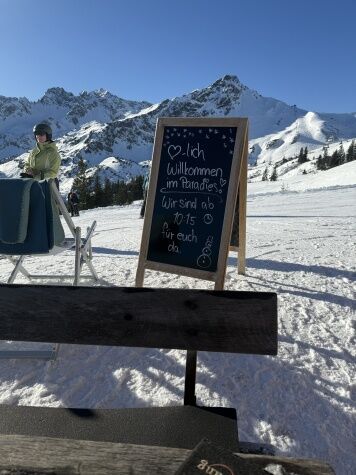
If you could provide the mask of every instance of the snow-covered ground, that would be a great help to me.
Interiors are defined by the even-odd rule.
[[[280,455],[318,458],[330,463],[339,475],[356,474],[356,438],[355,429],[356,369],[354,324],[355,252],[356,163],[351,163],[313,176],[301,175],[282,182],[262,182],[249,184],[247,216],[247,271],[245,276],[237,275],[237,253],[229,253],[225,290],[277,291],[279,306],[279,351],[277,357],[198,353],[197,404],[235,407],[238,411],[239,440],[272,444]],[[53,362],[22,360],[0,360],[0,404],[112,408],[182,404],[185,353],[177,350],[154,350],[61,345],[57,360]],[[98,224],[93,241],[94,263],[101,280],[99,285],[134,286],[143,221],[139,219],[139,202],[127,207],[111,207],[83,212],[76,222],[85,228],[96,218]],[[212,282],[146,270],[145,285],[154,287],[213,288]],[[58,256],[29,258],[26,267],[38,273],[67,273],[72,267],[74,256],[71,250]],[[12,267],[6,259],[0,259],[0,281],[5,282]],[[20,276],[18,282],[27,282]]]

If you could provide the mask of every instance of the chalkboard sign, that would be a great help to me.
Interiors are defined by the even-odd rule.
[[[224,274],[229,246],[244,145],[246,139],[247,119],[199,118],[167,118],[158,120],[156,132],[152,164],[139,266],[203,278],[214,281],[222,265]]]

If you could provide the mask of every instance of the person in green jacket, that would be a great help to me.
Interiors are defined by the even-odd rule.
[[[57,176],[59,171],[61,160],[56,144],[52,141],[52,129],[47,123],[41,123],[34,126],[33,131],[36,141],[36,145],[30,154],[25,164],[24,174],[20,175],[34,178],[36,180],[40,180],[54,178],[58,182]]]

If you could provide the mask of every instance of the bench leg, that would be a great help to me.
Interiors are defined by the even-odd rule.
[[[184,398],[184,405],[196,406],[195,386],[196,380],[197,351],[187,350],[186,363],[185,383]]]

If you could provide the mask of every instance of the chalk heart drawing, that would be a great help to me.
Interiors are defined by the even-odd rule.
[[[172,161],[177,155],[179,155],[181,152],[181,147],[180,145],[174,146],[176,145],[170,145],[168,148],[168,153]]]
[[[222,178],[220,178],[220,184],[222,187],[228,182]]]

